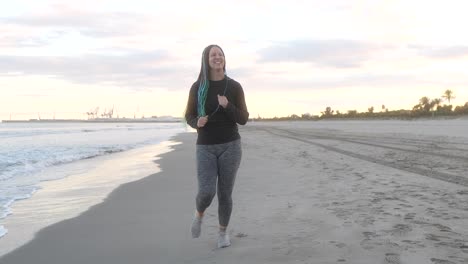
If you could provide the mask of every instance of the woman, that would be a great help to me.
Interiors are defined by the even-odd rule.
[[[210,45],[203,50],[201,68],[197,81],[191,87],[187,104],[185,118],[188,124],[197,130],[198,135],[196,149],[198,188],[198,193],[196,197],[196,211],[191,227],[192,237],[196,238],[200,236],[203,217],[205,211],[209,206],[217,192],[219,208],[218,209],[219,229],[218,248],[231,246],[230,240],[226,230],[230,219],[232,208],[232,193],[236,175],[241,160],[242,150],[237,124],[245,125],[249,115],[246,106],[243,89],[239,83],[226,75],[225,64],[225,58],[223,50],[218,45]]]

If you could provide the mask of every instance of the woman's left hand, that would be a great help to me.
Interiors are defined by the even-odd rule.
[[[229,101],[228,100],[226,96],[224,96],[218,95],[218,101],[219,105],[220,105],[224,108],[226,108],[228,104]]]

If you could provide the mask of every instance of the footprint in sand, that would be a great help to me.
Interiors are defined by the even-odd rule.
[[[426,247],[424,243],[422,241],[408,240],[402,240],[403,243],[407,244],[411,247],[421,248],[425,248]]]
[[[405,234],[411,231],[412,230],[411,226],[404,224],[395,224],[392,229],[387,232],[391,233],[393,235],[400,235],[400,236]]]
[[[240,232],[236,234],[235,237],[241,238],[249,236],[247,234]]]
[[[360,245],[365,249],[373,249],[376,244],[374,240],[377,236],[378,235],[374,232],[369,232],[367,231],[362,233],[365,238],[361,241]]]
[[[414,219],[416,215],[415,213],[407,213],[404,217],[405,220],[414,220]]]
[[[343,248],[347,246],[345,243],[334,241],[330,241],[329,243],[333,244],[337,247],[339,248]]]
[[[426,234],[425,236],[427,240],[436,241],[438,242],[442,240],[446,240],[450,239],[449,237],[445,236],[441,236],[433,234]]]
[[[366,178],[360,173],[356,172],[352,173],[357,177],[359,178],[356,180],[359,180],[357,181],[362,180]]]
[[[435,227],[439,229],[439,231],[444,232],[452,232],[452,229],[449,227],[441,224],[435,223],[437,224],[431,224]]]
[[[431,258],[432,263],[437,264],[456,264],[456,263],[446,260],[439,259],[435,258]]]
[[[398,204],[402,207],[409,208],[413,208],[413,206],[412,205],[404,204],[400,204],[402,203]]]
[[[400,256],[399,254],[393,253],[386,253],[385,256],[385,263],[394,264],[399,264],[401,263]]]

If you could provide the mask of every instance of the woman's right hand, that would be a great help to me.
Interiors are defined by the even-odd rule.
[[[208,114],[207,116],[203,116],[198,118],[197,124],[197,128],[198,127],[200,128],[205,126],[205,125],[208,121]]]

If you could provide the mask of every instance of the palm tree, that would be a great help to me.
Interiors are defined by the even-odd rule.
[[[331,107],[326,107],[325,111],[323,112],[321,112],[323,116],[324,116],[328,117],[333,115],[334,110],[331,109]]]
[[[427,97],[425,96],[423,97],[419,100],[420,104],[425,111],[428,112],[432,107],[430,103],[430,99]]]
[[[442,98],[444,98],[448,100],[449,104],[450,104],[451,99],[455,99],[455,96],[453,95],[453,91],[452,91],[448,89],[449,90],[446,90],[442,96]]]
[[[439,108],[439,106],[442,100],[438,98],[434,99],[433,99],[430,104],[434,107],[435,105],[437,111]]]

